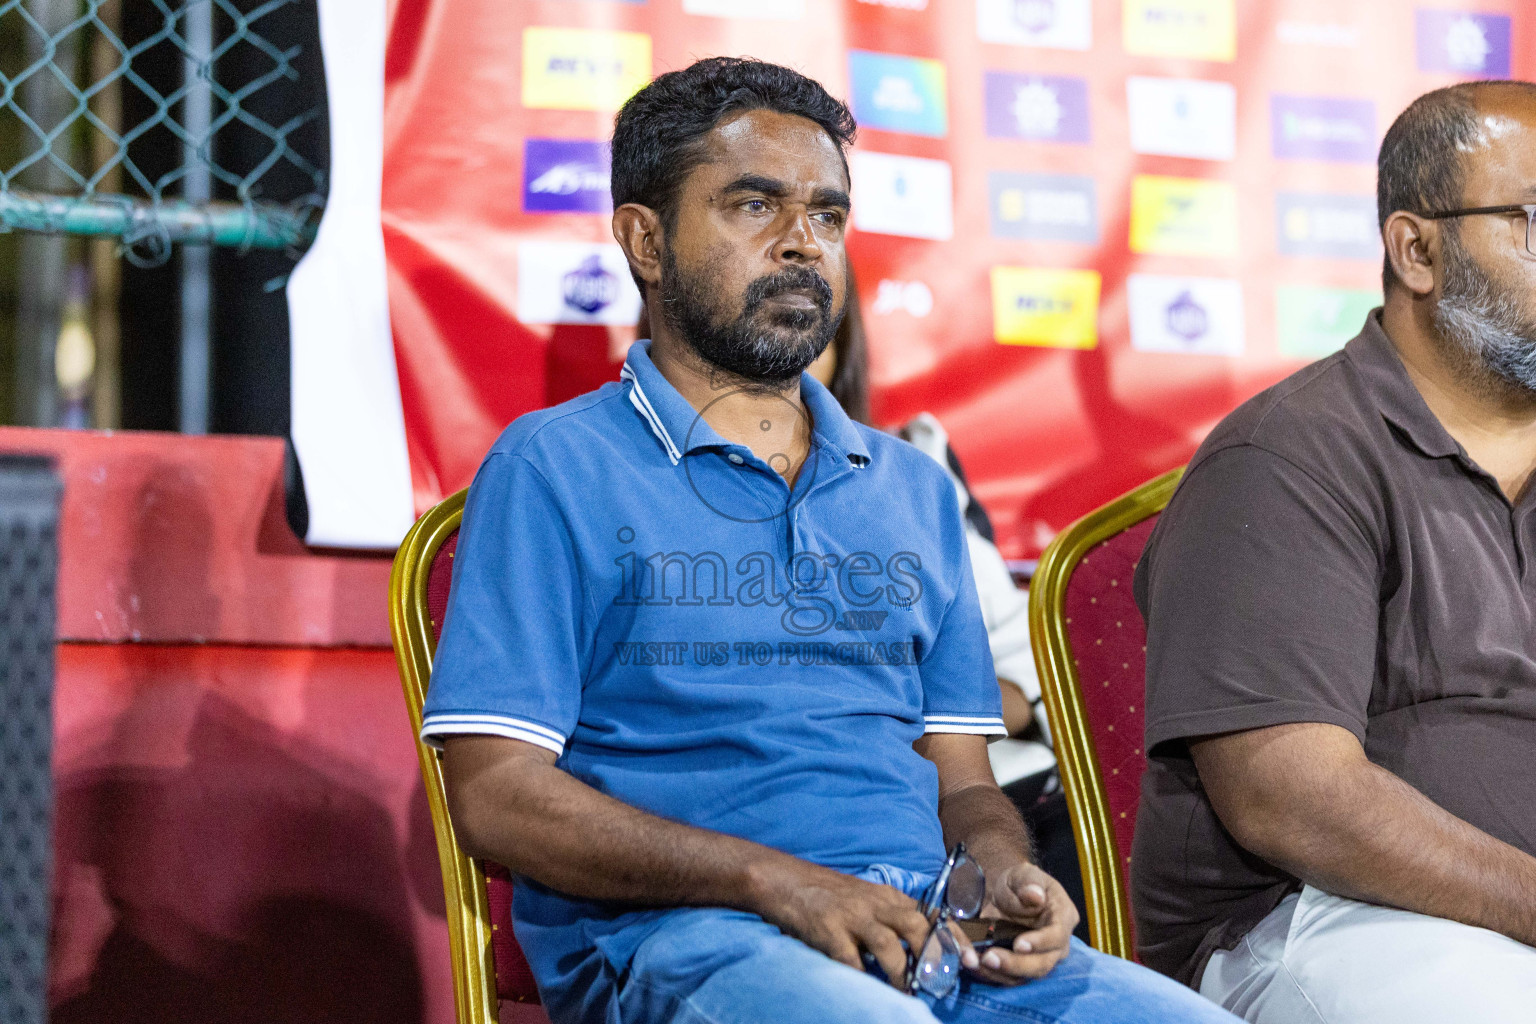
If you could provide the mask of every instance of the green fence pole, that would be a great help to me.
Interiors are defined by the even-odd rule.
[[[314,238],[317,226],[312,207],[289,208],[265,204],[210,203],[204,207],[169,199],[156,203],[106,196],[59,197],[13,189],[0,192],[0,230],[23,230],[36,232],[119,236],[129,243],[154,239],[170,242],[271,249],[307,246]]]

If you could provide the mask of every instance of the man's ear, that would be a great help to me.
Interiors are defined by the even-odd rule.
[[[665,243],[660,216],[653,209],[630,202],[615,209],[612,219],[612,228],[615,239],[622,248],[634,273],[647,284],[659,285],[661,278],[661,246]]]
[[[1427,296],[1434,292],[1435,284],[1434,268],[1440,258],[1440,224],[1406,211],[1396,211],[1387,218],[1382,230],[1386,255],[1397,279],[1407,290],[1417,296]]]

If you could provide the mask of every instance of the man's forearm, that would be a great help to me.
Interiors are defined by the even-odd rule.
[[[1312,885],[1336,895],[1382,904],[1494,930],[1536,946],[1536,858],[1491,836],[1444,810],[1398,777],[1367,760],[1352,735],[1333,726],[1303,725],[1224,737],[1194,745],[1197,768],[1223,822],[1243,846]],[[1210,745],[1239,741],[1222,751]]]
[[[865,966],[860,954],[873,956],[892,983],[899,986],[907,968],[907,949],[919,947],[929,928],[914,899],[890,886],[865,881],[746,840],[660,818],[605,795],[556,768],[552,752],[498,736],[460,736],[445,741],[444,765],[451,816],[461,845],[473,855],[498,862],[515,872],[577,898],[663,907],[695,906],[726,907],[753,913],[832,958],[858,970]]]
[[[1393,774],[1367,761],[1322,785],[1329,798],[1320,801],[1310,829],[1295,837],[1282,856],[1297,863],[1280,865],[1315,886],[1338,895],[1400,908],[1495,930],[1528,944],[1536,945],[1536,859],[1453,816]]]
[[[499,863],[516,873],[578,898],[663,906],[708,905],[758,911],[774,878],[805,863],[783,853],[745,840],[663,819],[604,795],[555,767],[550,758],[525,757],[512,761],[484,755],[500,748],[469,738],[449,742],[450,805],[461,845],[473,855]]]
[[[1016,863],[1021,859],[1032,860],[1031,844],[1027,829],[1016,807],[994,783],[987,781],[968,786],[941,799],[939,810],[946,846],[952,848],[958,842],[964,842],[971,857],[990,873]]]

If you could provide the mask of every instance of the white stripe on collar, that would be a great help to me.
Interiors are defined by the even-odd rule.
[[[642,389],[639,380],[627,364],[621,370],[620,379],[629,381],[632,385],[629,397],[631,403],[647,422],[655,435],[661,441],[672,464],[677,465],[680,461],[680,453]]]

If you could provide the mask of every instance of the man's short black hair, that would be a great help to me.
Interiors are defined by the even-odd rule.
[[[1383,139],[1378,158],[1377,204],[1379,226],[1384,227],[1387,217],[1400,210],[1422,215],[1455,209],[1461,205],[1465,186],[1464,153],[1478,140],[1477,99],[1485,90],[1518,89],[1536,95],[1536,84],[1514,81],[1480,81],[1439,88],[1418,97],[1396,118]],[[1389,291],[1396,279],[1389,259],[1383,258],[1383,289]],[[1446,221],[1448,229],[1454,231],[1454,222]]]
[[[803,117],[818,124],[837,145],[840,153],[852,144],[857,128],[849,109],[815,81],[791,69],[755,59],[716,57],[701,60],[684,69],[661,75],[629,99],[617,115],[612,143],[611,193],[614,207],[633,202],[656,210],[669,227],[675,220],[677,194],[685,178],[704,159],[704,137],[725,119],[745,111],[766,110]]]

